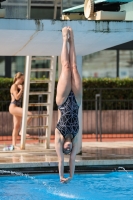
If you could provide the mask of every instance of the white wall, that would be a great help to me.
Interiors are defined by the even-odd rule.
[[[133,20],[133,2],[132,2],[125,4],[121,5],[121,11],[125,10],[126,12],[126,19],[124,20],[131,20],[129,21]]]

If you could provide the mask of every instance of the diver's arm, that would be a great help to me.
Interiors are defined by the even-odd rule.
[[[73,139],[72,144],[73,142],[73,147],[72,152],[70,156],[69,164],[70,168],[70,175],[67,179],[66,177],[66,180],[64,180],[64,183],[68,183],[73,177],[75,169],[75,162],[77,151],[78,136],[78,135]]]
[[[78,134],[73,140],[73,145],[72,154],[71,152],[69,161],[70,171],[70,176],[63,182],[67,182],[66,183],[70,181],[73,177],[75,169],[75,162],[77,151],[78,136]]]
[[[63,181],[64,177],[64,155],[60,154],[58,154],[58,158],[59,164],[58,163],[59,167],[59,171],[60,181]]]
[[[70,168],[70,178],[73,178],[74,173],[75,169],[75,162],[77,151],[77,150],[78,136],[78,134],[73,140],[73,146],[72,153],[71,153],[69,162]]]
[[[62,148],[63,144],[59,135],[56,129],[55,134],[55,147],[58,158],[59,164],[58,163],[59,171],[60,181],[63,182],[64,182],[65,178],[64,177],[64,155],[62,151]]]

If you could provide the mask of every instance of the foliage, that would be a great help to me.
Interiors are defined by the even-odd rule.
[[[101,78],[97,79],[98,78],[91,78],[87,79],[83,79],[83,109],[86,110],[95,109],[95,95],[97,94],[101,94],[102,100],[102,109],[132,109],[133,95],[133,79],[128,79],[130,78],[124,79],[120,79],[116,78],[116,79],[105,78]],[[0,78],[0,110],[8,110],[8,106],[10,102],[11,97],[10,96],[10,88],[13,82],[13,78]],[[32,84],[30,84],[30,91],[47,91],[48,89],[48,84],[36,83]],[[35,95],[29,97],[29,101],[32,102],[38,102],[38,97],[39,96]],[[47,102],[47,97],[46,94],[43,98],[43,102]],[[55,100],[57,84],[56,80],[55,87],[55,93],[54,100]],[[54,102],[54,110],[58,109],[57,108],[55,101]],[[34,80],[39,80],[37,79],[31,79]]]
[[[100,94],[101,95],[102,103],[102,108],[103,110],[110,109],[132,109],[133,107],[132,103],[133,101],[133,79],[129,79],[129,78],[124,79],[114,78],[115,79],[107,78],[101,78],[97,79],[95,78],[92,78],[88,79],[84,79],[83,82],[83,98],[84,102],[83,105],[83,109],[95,109],[95,96],[96,94]]]

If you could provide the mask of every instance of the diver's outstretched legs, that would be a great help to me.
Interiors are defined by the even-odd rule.
[[[58,83],[57,88],[57,92],[56,101],[57,105],[60,105],[65,101],[69,94],[71,90],[71,70],[69,61],[68,46],[67,47],[68,39],[68,35],[69,31],[67,27],[65,27],[62,29],[63,43],[61,55],[61,59],[62,69],[60,77]]]
[[[68,26],[69,32],[69,45],[70,43],[69,57],[71,69],[71,73],[72,77],[71,76],[72,86],[72,91],[74,92],[75,96],[76,99],[78,104],[80,105],[81,101],[82,89],[82,85],[80,76],[77,69],[76,56],[74,42],[74,37],[72,29],[69,27]]]

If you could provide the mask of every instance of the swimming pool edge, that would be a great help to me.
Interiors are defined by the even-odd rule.
[[[117,171],[119,166],[121,166],[127,169],[128,170],[133,170],[133,159],[119,159],[117,160],[94,160],[80,161],[76,161],[75,172],[104,172]],[[0,170],[6,170],[19,171],[29,173],[58,173],[58,162],[32,162],[28,163],[24,162],[26,163],[1,163],[0,166]],[[66,162],[64,164],[64,170],[66,173],[69,172],[69,164],[70,163]],[[1,172],[0,175],[2,175]]]

